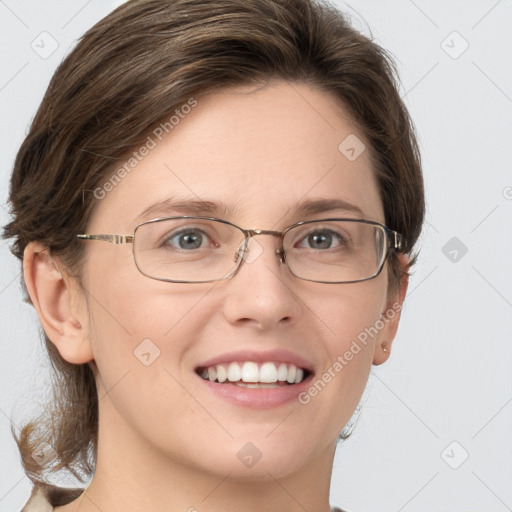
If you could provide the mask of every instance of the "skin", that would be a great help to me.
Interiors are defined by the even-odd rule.
[[[247,348],[260,350],[286,348],[312,362],[319,377],[367,326],[372,326],[395,302],[402,303],[408,283],[405,277],[396,295],[388,294],[387,265],[376,279],[354,284],[324,284],[299,280],[275,257],[276,240],[270,236],[257,236],[262,252],[252,263],[244,263],[233,279],[215,283],[187,284],[160,282],[143,276],[135,267],[131,244],[115,246],[104,242],[83,242],[86,255],[82,289],[37,242],[29,244],[25,252],[25,282],[43,327],[65,360],[75,364],[90,363],[96,377],[100,411],[98,460],[95,476],[83,496],[57,511],[124,511],[133,510],[170,511],[329,511],[329,488],[337,436],[352,415],[365,388],[371,366],[386,362],[399,322],[399,313],[305,406],[295,401],[273,409],[253,410],[227,403],[209,392],[193,371],[198,364],[220,353]],[[136,216],[149,205],[171,196],[236,203],[240,210],[234,217],[223,217],[243,227],[279,230],[305,218],[291,218],[287,212],[296,201],[318,198],[341,198],[362,208],[366,218],[384,223],[384,214],[368,151],[352,162],[338,151],[338,145],[351,133],[364,140],[340,105],[329,94],[305,85],[274,82],[262,87],[240,88],[200,98],[197,106],[97,205],[86,233],[133,234]],[[147,337],[162,351],[150,366],[144,366],[132,352]],[[241,463],[236,454],[250,440],[263,455],[251,469]],[[310,217],[346,216],[357,217],[355,213],[336,211]],[[381,350],[386,341],[388,352]]]

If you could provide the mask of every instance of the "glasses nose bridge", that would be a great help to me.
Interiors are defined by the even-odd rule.
[[[281,262],[285,263],[285,256],[283,244],[284,238],[284,233],[279,231],[259,229],[249,229],[243,231],[247,239],[247,243],[246,246],[248,246],[249,239],[258,235],[270,235],[276,238],[278,238],[279,242],[279,247],[276,251],[276,254],[280,256]]]

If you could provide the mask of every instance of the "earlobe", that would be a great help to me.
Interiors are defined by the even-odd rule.
[[[404,274],[400,281],[400,286],[396,293],[390,299],[387,305],[386,311],[383,312],[380,319],[384,326],[377,339],[374,349],[374,354],[373,365],[379,365],[387,361],[390,355],[392,344],[397,332],[404,300],[407,292],[409,277],[407,272],[409,261],[408,257],[404,254],[399,254],[398,259],[400,266],[404,270]]]
[[[73,309],[73,295],[78,292],[70,287],[70,280],[66,279],[49,253],[48,249],[38,242],[30,242],[26,247],[24,252],[23,265],[24,278],[28,293],[39,317],[42,327],[63,358],[70,363],[81,364],[93,360],[92,350],[83,325],[86,321],[78,317],[79,313]]]

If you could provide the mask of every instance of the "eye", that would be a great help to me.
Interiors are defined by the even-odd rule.
[[[187,228],[179,231],[177,233],[166,235],[162,242],[162,246],[169,246],[185,250],[190,250],[202,248],[206,242],[211,238],[202,230],[197,228]]]
[[[303,237],[299,246],[304,247],[303,243],[306,242],[309,248],[316,249],[331,249],[337,247],[346,246],[348,241],[342,234],[331,229],[317,229],[309,233]],[[337,246],[333,246],[333,243],[337,243]]]

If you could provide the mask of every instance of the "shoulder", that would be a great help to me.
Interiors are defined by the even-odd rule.
[[[29,499],[20,512],[50,512],[54,511],[54,507],[64,505],[72,501],[82,494],[84,489],[78,488],[64,488],[42,483],[39,483],[34,485]]]

